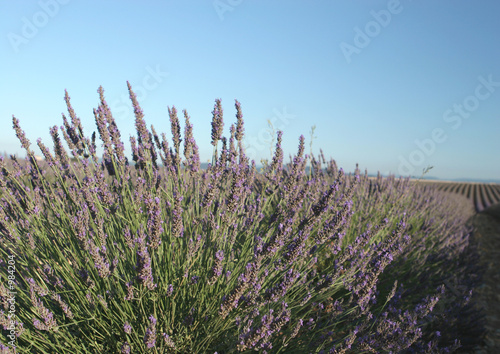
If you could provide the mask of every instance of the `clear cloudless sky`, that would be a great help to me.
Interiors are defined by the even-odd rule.
[[[42,0],[38,1],[0,1],[0,151],[26,156],[12,128],[12,115],[19,119],[36,153],[42,155],[35,143],[38,137],[51,147],[49,127],[62,125],[61,113],[68,115],[63,97],[65,88],[88,136],[96,129],[92,110],[98,105],[98,87],[102,85],[130,156],[129,136],[135,133],[133,113],[129,102],[126,81],[131,83],[139,98],[147,124],[171,137],[167,107],[176,106],[183,127],[182,110],[186,109],[191,118],[202,162],[208,162],[212,153],[210,130],[214,100],[221,97],[224,112],[224,135],[229,136],[229,126],[236,121],[234,99],[241,101],[245,123],[247,152],[259,166],[261,158],[270,158],[272,142],[268,121],[284,132],[283,143],[285,158],[296,153],[300,134],[306,137],[306,153],[310,153],[311,129],[315,125],[312,153],[317,155],[320,149],[347,171],[353,171],[356,164],[372,173],[419,176],[425,167],[434,166],[429,175],[445,179],[458,178],[500,180],[500,30],[500,2],[494,0],[477,2],[463,0],[423,1],[301,1],[283,0],[151,1]]]

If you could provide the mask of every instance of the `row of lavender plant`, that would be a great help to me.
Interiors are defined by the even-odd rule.
[[[46,161],[38,161],[17,119],[13,118],[14,129],[27,154],[25,162],[0,159],[0,248],[4,261],[10,255],[16,257],[16,327],[18,350],[41,352],[229,352],[259,350],[263,352],[394,352],[425,348],[430,351],[457,349],[456,338],[439,339],[446,327],[435,304],[459,292],[468,293],[472,286],[456,276],[452,294],[443,285],[443,270],[451,272],[463,270],[456,262],[467,250],[468,233],[455,215],[450,215],[439,196],[420,189],[403,180],[377,178],[375,182],[357,172],[346,176],[333,160],[304,155],[304,139],[301,135],[297,153],[285,167],[281,145],[282,132],[278,132],[274,157],[261,175],[256,172],[255,162],[248,159],[243,148],[244,125],[240,104],[236,101],[236,122],[230,128],[230,138],[223,137],[223,112],[220,99],[215,101],[212,123],[213,161],[206,170],[200,170],[199,155],[188,113],[184,111],[184,135],[175,106],[168,110],[173,141],[170,145],[165,134],[158,135],[152,125],[148,130],[142,111],[129,84],[136,121],[137,137],[130,137],[133,163],[125,157],[122,138],[100,87],[100,103],[94,114],[103,152],[102,160],[97,157],[96,133],[87,138],[66,94],[69,119],[63,114],[63,126],[50,129],[54,147],[53,154],[40,140],[36,141]],[[0,284],[0,296],[5,310],[0,314],[0,323],[7,329],[8,290]],[[7,264],[3,261],[0,272],[3,285],[8,277]],[[429,286],[417,287],[422,275],[429,277]],[[314,165],[310,176],[304,173],[308,159]],[[59,130],[71,153],[66,152]],[[8,338],[3,334],[4,349]]]

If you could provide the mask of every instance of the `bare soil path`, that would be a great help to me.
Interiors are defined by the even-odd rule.
[[[500,353],[500,204],[496,204],[474,215],[471,220],[475,228],[474,236],[478,243],[478,249],[482,263],[485,267],[485,271],[482,284],[477,291],[477,300],[479,305],[484,308],[485,318],[485,324],[487,332],[485,337],[483,346],[476,348],[475,353]]]

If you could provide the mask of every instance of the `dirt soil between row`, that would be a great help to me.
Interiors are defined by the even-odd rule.
[[[500,204],[497,204],[476,214],[470,219],[475,228],[474,237],[478,243],[478,249],[480,257],[480,261],[485,268],[485,272],[483,276],[482,283],[477,290],[477,298],[478,305],[484,309],[485,319],[485,326],[487,331],[482,345],[475,350],[474,353],[500,353]]]

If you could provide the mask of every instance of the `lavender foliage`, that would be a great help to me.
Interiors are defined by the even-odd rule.
[[[12,285],[16,291],[18,346],[36,352],[56,352],[58,343],[64,343],[66,350],[76,352],[233,352],[237,351],[338,353],[345,352],[449,352],[467,348],[466,333],[482,336],[481,314],[470,299],[480,277],[474,241],[466,221],[471,212],[465,203],[437,190],[403,178],[361,175],[358,168],[351,175],[338,168],[334,160],[304,154],[305,137],[300,136],[297,154],[285,165],[281,145],[284,132],[278,132],[274,158],[259,174],[254,161],[248,161],[243,144],[244,124],[240,102],[235,101],[236,117],[229,139],[223,136],[223,114],[221,101],[216,99],[212,121],[213,160],[207,169],[200,170],[199,153],[186,110],[184,140],[175,106],[168,110],[173,141],[170,148],[164,133],[159,136],[152,126],[150,131],[133,89],[127,82],[135,117],[136,137],[130,137],[132,162],[128,164],[121,136],[100,87],[98,107],[93,111],[98,134],[88,139],[65,93],[69,119],[63,116],[62,134],[71,154],[65,150],[56,125],[50,131],[54,146],[53,154],[39,139],[42,160],[36,158],[17,118],[13,118],[13,128],[27,154],[26,160],[0,158],[0,325],[8,326],[9,293],[3,281],[9,278],[8,256],[16,258],[16,272]],[[102,140],[102,158],[97,158],[96,136]],[[3,332],[0,336],[3,351],[9,342]],[[307,160],[313,167],[306,175]],[[223,147],[217,152],[218,140]]]

